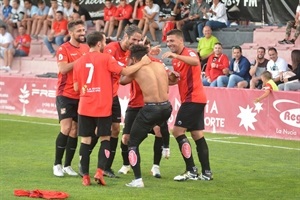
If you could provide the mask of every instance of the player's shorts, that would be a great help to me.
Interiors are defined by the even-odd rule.
[[[67,97],[61,96],[57,96],[56,99],[56,104],[59,120],[59,122],[64,119],[71,118],[76,122],[78,121],[78,115],[77,113],[79,100],[77,99],[72,99]]]
[[[185,102],[185,103],[182,104],[178,111],[174,125],[177,126],[185,128],[187,128],[187,131],[202,130],[204,130],[204,109],[206,104],[204,103]]]
[[[121,108],[118,96],[114,96],[116,97],[113,97],[112,113],[112,122],[115,123],[120,123],[121,121]]]
[[[97,127],[97,132],[96,134],[98,137],[103,136],[110,136],[111,134],[111,126],[112,122],[111,120],[111,116],[107,117],[91,117],[78,114],[78,136],[87,137],[94,136],[96,127]]]
[[[140,107],[134,108],[128,107],[126,111],[124,123],[123,134],[130,134],[130,131],[133,123],[139,111],[142,107]]]

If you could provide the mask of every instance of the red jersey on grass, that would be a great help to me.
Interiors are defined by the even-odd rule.
[[[93,117],[106,117],[112,114],[113,91],[112,86],[112,79],[111,74],[112,72],[118,74],[122,71],[123,66],[112,57],[106,54],[98,52],[90,52],[83,56],[75,63],[73,71],[73,76],[74,82],[77,82],[80,93],[80,98],[79,102],[78,113],[81,115]]]
[[[127,64],[127,60],[129,53],[129,51],[126,51],[122,49],[120,43],[118,42],[112,42],[105,46],[103,53],[109,54],[113,56],[117,61],[121,63],[125,66]],[[112,74],[113,80],[113,96],[117,96],[117,91],[118,93],[120,75],[115,73]]]
[[[178,59],[173,58],[172,62],[173,68],[176,72],[180,73],[180,78],[178,82],[179,93],[181,98],[181,103],[187,102],[202,103],[206,103],[207,101],[206,97],[201,78],[201,69],[200,64],[195,66],[193,66],[189,65]],[[198,57],[194,50],[184,47],[180,55],[184,56],[197,57]]]
[[[66,42],[59,47],[56,54],[57,58],[57,62],[64,62],[71,63],[73,62],[89,51],[89,49],[88,45],[84,44],[80,44],[80,46],[79,47],[73,46],[70,42]],[[58,78],[56,95],[59,96],[63,96],[74,99],[79,99],[79,97],[78,93],[74,91],[73,84],[73,70],[72,70],[65,74],[59,72],[58,74]]]

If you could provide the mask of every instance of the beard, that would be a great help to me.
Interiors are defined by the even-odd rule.
[[[82,35],[77,38],[75,38],[75,42],[76,41],[79,43],[85,43],[86,41],[86,37]],[[83,39],[80,38],[84,37],[83,38]]]

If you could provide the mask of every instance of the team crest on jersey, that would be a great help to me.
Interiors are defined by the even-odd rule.
[[[182,155],[186,158],[190,158],[191,156],[191,147],[189,143],[185,142],[182,146],[181,149]]]
[[[66,108],[61,108],[60,111],[61,114],[66,114]]]
[[[189,55],[192,57],[196,57],[196,54],[195,53],[191,51],[190,53],[189,51]]]
[[[137,156],[135,151],[134,150],[130,150],[128,154],[129,161],[131,165],[131,166],[135,166],[137,163]]]
[[[63,55],[62,54],[58,54],[58,60],[63,60]]]
[[[109,49],[108,48],[107,53],[112,53],[112,51],[113,50]]]
[[[110,151],[106,149],[104,151],[106,158],[109,158],[110,154]]]

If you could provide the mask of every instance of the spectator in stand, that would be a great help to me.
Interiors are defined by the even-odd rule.
[[[154,4],[153,1],[154,0],[146,0],[145,3],[146,5],[143,12],[144,16],[145,22],[142,35],[143,39],[145,37],[149,29],[150,24],[155,22],[160,23],[158,22],[159,18],[159,12],[160,8],[158,4]]]
[[[63,11],[57,10],[59,11],[56,11],[55,19],[52,24],[52,28],[49,34],[47,34],[49,35],[44,37],[44,42],[50,52],[53,56],[53,58],[56,54],[56,53],[52,45],[52,43],[53,43],[59,46],[64,43],[64,38],[66,34],[67,36],[67,27],[68,21],[64,18]]]
[[[33,20],[36,15],[37,15],[38,11],[38,7],[34,5],[33,5],[31,0],[24,0],[25,14],[25,15],[21,23],[26,29],[26,32],[29,36],[31,33],[31,29]]]
[[[1,13],[2,11],[1,19],[4,23],[8,23],[10,19],[11,15],[12,7],[13,6],[9,5],[9,0],[3,0],[2,10]]]
[[[209,56],[205,71],[205,77],[202,81],[203,85],[205,86],[216,87],[217,85],[217,78],[222,75],[224,75],[223,71],[224,69],[228,69],[229,65],[229,60],[226,54],[223,54],[222,49],[223,51],[222,44],[218,42],[214,44],[214,52],[213,54]]]
[[[21,24],[21,20],[23,19],[25,12],[25,11],[24,7],[20,6],[20,0],[13,0],[12,5],[11,16],[9,21],[7,22],[9,31],[13,36],[14,32],[14,29],[18,28]]]
[[[295,19],[287,22],[286,34],[285,39],[277,42],[280,44],[295,44],[295,42],[300,34],[300,0],[299,3],[296,9]],[[291,30],[292,28],[296,29],[293,39],[289,40],[291,35]]]
[[[13,37],[12,36],[9,32],[7,32],[5,24],[1,24],[3,25],[0,25],[0,57],[3,58],[4,62],[4,66],[1,66],[0,68],[1,70],[10,71],[10,67],[8,61],[8,50],[12,48]]]
[[[45,4],[44,0],[38,0],[37,4],[38,6],[38,13],[33,18],[31,34],[31,37],[35,39],[38,39],[38,35],[39,35],[44,23],[47,18],[49,11],[50,8]],[[45,32],[44,34],[46,34]]]
[[[205,27],[206,26],[210,26],[212,30],[218,29],[219,28],[223,28],[227,27],[228,21],[225,5],[219,0],[213,0],[213,3],[210,9],[209,10],[203,9],[202,11],[204,15],[205,18],[209,20],[205,23]],[[199,38],[204,37],[202,29],[203,29],[204,25],[203,23],[201,23],[197,25],[198,30]]]
[[[196,0],[196,3],[192,4],[189,15],[188,20],[185,21],[183,26],[182,27],[182,31],[184,35],[185,42],[193,43],[194,40],[191,37],[189,31],[193,29],[195,40],[198,35],[197,25],[200,23],[203,23],[203,17],[204,15],[202,11],[210,8],[209,7],[209,6],[205,1],[201,0]]]
[[[130,20],[132,16],[133,8],[131,5],[126,3],[126,0],[120,0],[119,6],[117,8],[114,18],[114,22],[112,23],[110,23],[110,28],[109,26],[110,31],[114,29],[114,26],[117,22],[118,26],[117,33],[115,37],[111,37],[110,39],[115,41],[120,40],[119,36],[120,38],[123,29],[130,23],[129,19]]]
[[[223,72],[226,75],[219,76],[217,79],[217,87],[222,87],[226,86],[230,88],[236,87],[241,88],[247,87],[249,85],[250,77],[249,71],[250,67],[250,63],[248,59],[242,55],[242,50],[240,46],[234,46],[232,50],[233,58],[230,63],[229,69],[224,69]],[[242,82],[244,81],[248,82],[245,84]]]
[[[158,21],[153,21],[150,25],[149,23],[149,28],[152,38],[152,39],[154,42],[157,41],[156,34],[157,33],[155,33],[157,29],[159,30],[163,30],[164,27],[166,22],[170,21],[174,21],[175,17],[171,15],[171,12],[173,12],[175,5],[171,0],[164,0],[164,3],[161,5],[160,10],[159,17]]]
[[[72,19],[73,13],[73,8],[71,4],[71,0],[64,0],[63,3],[63,9],[64,17],[69,21],[73,20]]]
[[[283,83],[281,80],[283,73],[284,72],[289,70],[287,62],[282,58],[278,57],[277,49],[273,47],[272,47],[268,49],[268,52],[270,59],[267,64],[267,71],[271,72],[274,82],[278,85],[281,83]]]
[[[250,81],[250,89],[256,89],[256,88],[260,89],[262,88],[262,84],[261,75],[267,68],[267,64],[269,60],[265,58],[265,51],[266,51],[264,47],[259,47],[257,50],[257,54],[256,58],[252,64],[249,72],[250,76],[252,77]]]
[[[117,7],[112,4],[111,0],[107,0],[105,1],[104,16],[105,25],[104,28],[104,32],[107,36],[107,38],[110,38],[113,32],[113,29],[109,29],[110,24],[113,24],[114,27],[114,14],[116,13]]]
[[[276,84],[272,79],[272,74],[270,72],[266,71],[264,71],[261,75],[261,79],[263,83],[263,88],[261,89],[265,90],[264,94],[254,100],[255,103],[259,102],[265,98],[269,96],[269,94],[273,91],[278,91],[278,88]]]
[[[217,38],[216,37],[212,35],[212,31],[210,27],[209,26],[205,26],[203,30],[203,33],[205,37],[200,38],[197,49],[200,58],[202,69],[204,70],[209,56],[213,54],[214,46],[215,44],[219,42]]]
[[[288,91],[295,91],[300,90],[300,50],[293,50],[291,54],[292,66],[292,71],[294,75],[289,77],[284,77],[283,75],[283,81],[284,83],[278,85],[279,89],[279,90]]]
[[[9,49],[8,50],[7,54],[8,58],[8,66],[10,66],[12,65],[13,57],[24,57],[29,55],[31,40],[31,39],[30,35],[26,34],[26,30],[25,27],[21,26],[18,29],[18,31],[19,35],[17,36],[13,42],[13,48]]]
[[[136,0],[133,11],[132,18],[131,20],[130,18],[130,22],[134,24],[138,25],[138,27],[142,30],[144,25],[145,19],[144,21],[144,16],[143,11],[145,7],[145,0]]]
[[[46,36],[49,28],[50,29],[52,27],[52,23],[55,19],[56,13],[58,11],[62,11],[63,13],[63,7],[59,5],[58,4],[57,0],[52,0],[50,1],[51,5],[51,6],[48,13],[46,20],[44,20],[43,27],[43,31]]]
[[[80,19],[84,21],[85,23],[86,28],[95,26],[95,30],[98,31],[100,31],[102,26],[104,27],[104,21],[99,19],[95,20],[93,20],[89,13],[83,6],[79,6],[79,0],[72,0],[73,14],[73,18],[76,19]]]
[[[173,11],[176,15],[175,20],[176,24],[176,28],[179,30],[181,30],[182,26],[183,26],[184,22],[189,20],[189,15],[191,6],[190,1],[191,0],[176,0],[176,3]]]

